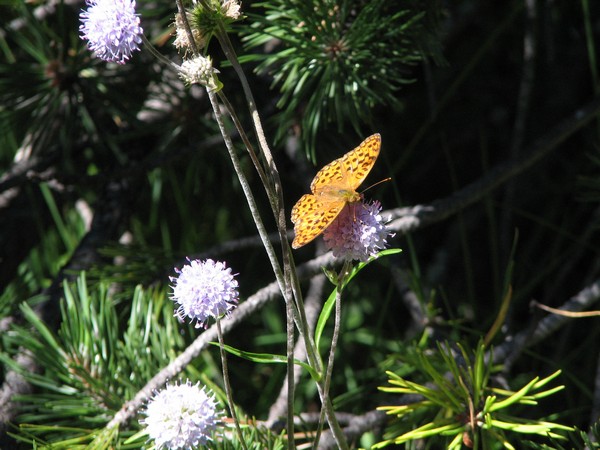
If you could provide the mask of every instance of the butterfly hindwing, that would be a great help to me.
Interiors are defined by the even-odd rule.
[[[294,225],[295,238],[292,244],[292,248],[298,248],[310,242],[323,232],[335,219],[339,214],[345,205],[345,202],[329,203],[321,203],[313,194],[305,194],[296,204],[292,210],[292,221]]]

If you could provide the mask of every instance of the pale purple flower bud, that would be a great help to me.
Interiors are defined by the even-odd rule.
[[[227,314],[237,305],[239,294],[237,289],[238,283],[231,272],[231,268],[227,268],[223,262],[216,262],[208,258],[206,261],[192,260],[180,270],[175,269],[179,276],[170,278],[174,284],[171,299],[180,305],[175,314],[182,322],[186,316],[196,323],[196,328],[204,326],[211,317],[215,319]]]
[[[140,17],[135,13],[135,0],[86,0],[87,10],[82,11],[80,15],[80,30],[82,39],[88,40],[88,48],[96,54],[101,60],[123,64],[131,57],[133,51],[139,50],[142,40],[141,36],[143,31],[140,25]]]

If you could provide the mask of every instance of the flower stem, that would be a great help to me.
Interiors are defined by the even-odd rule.
[[[326,369],[325,377],[323,381],[322,406],[322,414],[324,410],[330,426],[339,448],[349,448],[342,430],[335,416],[335,412],[329,396],[331,379],[332,375],[335,356],[335,351],[337,347],[340,332],[341,316],[341,298],[346,276],[349,271],[351,262],[346,260],[338,276],[338,280],[336,288],[334,327],[328,361]]]
[[[176,0],[178,11],[181,17],[184,28],[188,38],[189,44],[194,55],[195,56],[199,56],[199,50],[194,39],[187,17],[186,11],[182,0]]]
[[[217,100],[216,95],[213,91],[207,89],[208,96],[211,103],[216,120],[224,140],[232,162],[235,171],[245,196],[260,237],[269,258],[279,286],[282,293],[285,293],[285,281],[274,250],[269,239],[268,234],[260,216],[254,197],[249,184],[244,174],[239,160],[236,154],[230,137],[227,132]]]
[[[291,250],[287,241],[286,217],[283,199],[283,189],[276,165],[266,139],[260,118],[250,86],[223,25],[220,23],[216,36],[228,60],[232,65],[241,82],[258,140],[260,149],[264,157],[271,179],[263,183],[268,195],[277,224],[283,260],[284,281],[282,293],[286,301],[287,363],[288,395],[288,412],[287,419],[289,436],[293,436],[294,373],[293,366],[293,353],[295,336],[293,324],[296,320],[296,326],[304,338],[309,363],[319,371],[321,366],[313,340],[310,334],[296,271]],[[288,439],[289,448],[293,448],[293,442]],[[292,302],[295,298],[295,310]]]
[[[262,154],[265,159],[267,168],[271,178],[270,182],[264,183],[275,217],[280,238],[283,261],[283,279],[272,248],[269,241],[264,239],[261,231],[262,223],[255,208],[250,204],[251,210],[261,237],[274,267],[279,285],[286,302],[287,327],[288,397],[288,435],[293,437],[293,408],[294,390],[293,363],[294,321],[304,339],[308,362],[321,373],[322,364],[307,322],[301,291],[290,247],[287,241],[286,216],[284,206],[282,185],[276,165],[266,139],[260,118],[250,86],[233,48],[223,24],[219,23],[215,34],[228,60],[232,65],[241,82]],[[319,389],[329,425],[333,432],[339,447],[343,449],[348,448],[343,433],[337,421],[333,407],[328,398],[328,387],[324,391],[322,381],[318,381]],[[223,127],[219,124],[233,161],[236,159]],[[218,119],[218,110],[213,94],[209,91],[209,97]],[[288,439],[288,447],[293,449],[293,443]],[[248,201],[253,200],[250,192],[247,196]],[[295,300],[295,310],[292,306],[292,300]],[[202,5],[206,4],[205,0],[199,0]],[[243,177],[242,173],[238,173],[238,177]],[[329,382],[332,376],[329,372]],[[238,123],[234,120],[239,129]]]
[[[224,385],[229,407],[240,442],[244,450],[249,450],[245,442],[236,412],[231,391],[228,372],[227,360],[224,347],[223,335],[219,318],[216,319],[217,333],[219,342],[220,354],[222,365],[222,369],[224,381]]]
[[[169,68],[173,70],[177,73],[179,72],[179,66],[167,58],[157,50],[154,46],[146,37],[142,32],[141,37],[145,48],[155,57]]]

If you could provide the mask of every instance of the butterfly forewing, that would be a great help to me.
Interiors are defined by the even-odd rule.
[[[352,176],[348,177],[350,181],[352,190],[356,190],[361,185],[366,178],[373,167],[379,155],[381,144],[381,136],[377,133],[364,140],[359,146],[342,157],[341,161],[346,171],[351,172]]]
[[[377,133],[366,139],[358,146],[341,157],[335,160],[324,167],[317,173],[311,184],[311,191],[316,194],[322,189],[332,186],[339,187],[340,189],[355,190],[360,186],[374,165],[379,154],[381,143],[381,136]]]

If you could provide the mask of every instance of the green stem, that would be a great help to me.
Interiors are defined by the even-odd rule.
[[[286,367],[287,387],[287,420],[288,442],[288,450],[294,450],[295,446],[294,439],[294,404],[295,392],[294,363],[295,332],[294,319],[294,304],[290,301],[286,301],[286,347],[287,363]]]
[[[158,60],[163,63],[169,68],[173,70],[177,73],[179,72],[179,66],[167,58],[158,51],[154,46],[146,37],[143,33],[141,36],[145,48]]]
[[[351,262],[346,260],[338,275],[336,290],[335,306],[334,327],[325,377],[323,381],[323,386],[321,416],[325,413],[339,448],[348,448],[345,436],[335,416],[335,412],[329,396],[331,379],[332,375],[335,356],[335,352],[339,338],[341,319],[341,298],[347,275],[351,267]],[[317,435],[315,446],[318,445],[318,433]]]
[[[339,335],[341,312],[341,290],[338,286],[336,290],[334,327],[325,377],[323,383],[323,392],[322,411],[325,411],[339,448],[346,447],[345,438],[343,434],[335,416],[329,394],[335,356],[335,352]],[[338,427],[332,427],[332,418],[337,426]]]
[[[235,171],[245,196],[260,237],[275,274],[281,292],[285,293],[285,281],[274,250],[270,242],[268,235],[261,218],[252,192],[249,184],[242,170],[241,165],[230,137],[227,132],[217,100],[215,92],[207,89],[208,96],[218,125],[223,138]]]
[[[317,356],[318,352],[310,334],[296,271],[287,238],[286,217],[284,206],[282,185],[276,165],[266,139],[260,118],[250,86],[223,25],[220,23],[216,36],[228,60],[232,65],[241,82],[261,150],[272,178],[272,183],[264,183],[277,223],[281,244],[284,268],[285,291],[282,292],[286,301],[287,330],[287,366],[288,388],[288,435],[293,436],[294,373],[293,368],[294,329],[292,325],[297,312],[299,319],[296,323],[299,330],[304,339],[308,362],[320,372],[321,368],[320,360]],[[296,312],[292,305],[292,299],[295,299]]]
[[[237,116],[233,107],[221,89],[218,93],[219,98],[226,108],[246,148],[264,186],[270,202],[272,209],[276,211],[277,205],[277,198],[274,194],[272,189],[269,188],[269,180],[265,171],[262,166],[250,141],[242,125]]]
[[[304,318],[304,323],[300,318],[300,323],[296,323],[297,329],[302,330],[307,329],[300,324],[306,323],[303,308],[298,315],[294,307],[294,302],[286,301],[286,343],[288,392],[287,393],[288,404],[287,405],[288,416],[287,418],[289,435],[293,437],[294,403],[294,392],[295,388],[294,375],[294,364],[295,324],[297,317]],[[272,207],[274,212],[277,208],[277,200],[269,186],[268,181],[262,167],[259,163],[253,148],[231,105],[223,92],[219,91],[218,96],[225,105],[246,147],[264,185]],[[287,271],[284,272],[285,286],[288,287],[291,281]],[[288,442],[288,448],[291,450],[294,448],[294,442],[291,438]],[[285,298],[290,298],[292,294],[288,293]],[[282,245],[287,247],[287,241],[284,241]],[[309,333],[303,333],[305,337]]]
[[[222,369],[224,381],[224,385],[229,407],[240,442],[244,450],[249,450],[245,442],[235,409],[229,380],[226,354],[224,348],[223,336],[219,317],[216,320],[217,332],[219,343],[221,360],[222,364]]]
[[[287,302],[292,293],[296,301],[297,310],[300,316],[300,324],[299,331],[304,337],[307,348],[307,356],[311,365],[320,370],[321,365],[315,347],[314,341],[308,330],[307,321],[305,316],[302,295],[292,255],[287,239],[286,217],[283,205],[283,191],[278,171],[266,139],[260,118],[250,86],[238,59],[232,44],[223,26],[220,24],[216,36],[228,60],[232,65],[241,82],[261,150],[273,179],[273,187],[266,185],[266,189],[274,189],[278,202],[273,212],[277,221],[280,238],[282,245],[282,251],[285,277],[291,292],[285,292]]]

